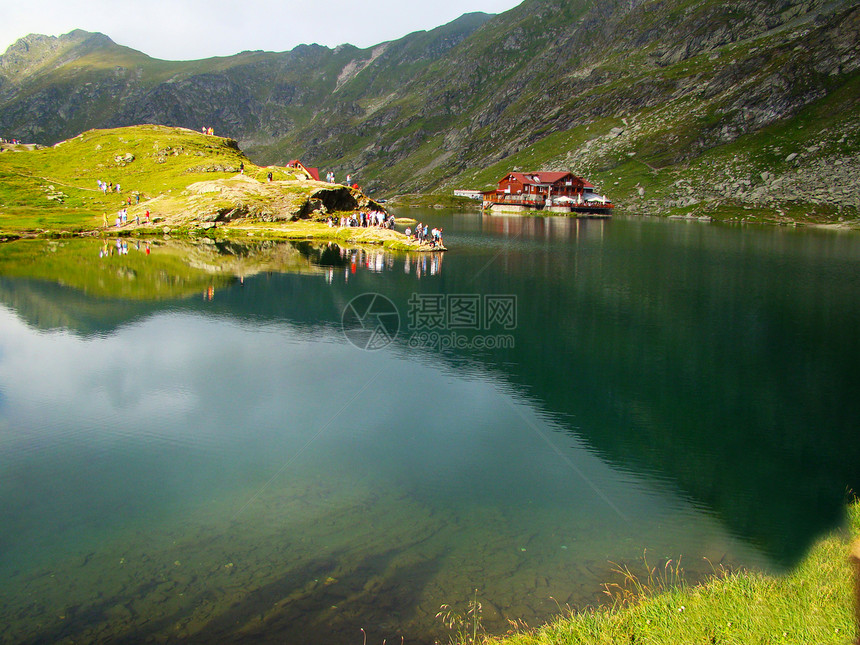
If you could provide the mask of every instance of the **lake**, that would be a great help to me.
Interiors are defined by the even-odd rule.
[[[796,563],[816,538],[842,526],[845,501],[860,484],[860,235],[780,227],[733,227],[653,219],[573,220],[412,211],[406,214],[443,227],[447,254],[412,256],[305,243],[200,243],[89,239],[0,244],[0,639],[11,642],[108,641],[362,643],[398,642],[429,644],[449,637],[437,614],[444,603],[461,613],[477,597],[486,630],[502,634],[511,620],[537,625],[563,610],[605,603],[605,584],[621,581],[618,571],[679,562],[692,583],[723,567],[782,573]]]

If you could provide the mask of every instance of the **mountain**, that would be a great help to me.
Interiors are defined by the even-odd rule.
[[[448,192],[454,188],[491,188],[508,169],[570,170],[587,177],[625,209],[640,213],[709,215],[727,220],[856,220],[860,203],[860,6],[852,0],[529,0],[500,15],[468,14],[444,26],[365,49],[303,45],[285,53],[245,52],[230,57],[181,62],[159,61],[115,44],[103,35],[77,31],[58,38],[27,36],[0,56],[0,134],[48,145],[86,129],[154,122],[197,129],[205,125],[238,140],[250,157],[261,163],[283,163],[295,157],[343,175],[349,172],[375,193]]]

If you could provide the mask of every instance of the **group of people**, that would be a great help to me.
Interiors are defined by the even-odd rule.
[[[340,217],[338,221],[329,215],[326,221],[329,227],[360,227],[365,228],[372,227],[394,229],[395,219],[394,215],[379,211],[359,211],[347,216]],[[406,236],[417,241],[422,244],[427,243],[432,247],[443,246],[442,233],[442,227],[434,227],[430,229],[428,225],[419,222],[413,231],[409,227],[404,231]]]
[[[121,187],[119,183],[115,185],[111,182],[104,182],[101,180],[97,180],[97,184],[99,189],[105,194],[112,192],[121,193]]]
[[[387,214],[381,211],[361,211],[347,216],[340,217],[336,224],[340,227],[361,227],[363,228],[372,227],[394,229],[394,215]],[[327,222],[330,227],[335,226],[335,221],[332,217],[328,217]]]
[[[428,225],[420,222],[416,226],[414,232],[409,228],[405,229],[405,234],[409,237],[416,240],[420,243],[428,243],[431,247],[443,246],[442,235],[442,227],[429,229]]]
[[[8,144],[17,145],[21,143],[20,140],[16,139],[11,139],[0,138],[0,144]]]
[[[122,200],[125,206],[117,212],[114,225],[118,228],[128,223],[128,207],[140,203],[141,195],[139,192],[134,192]],[[119,183],[105,182],[107,181],[97,180],[98,189],[106,195],[109,193],[121,193],[121,187]],[[108,225],[107,213],[103,213],[103,226],[107,229]],[[150,213],[147,209],[144,216],[145,223],[150,223]],[[135,224],[140,225],[140,215],[135,215]]]
[[[357,182],[354,182],[352,177],[350,174],[346,174],[346,179],[343,185],[356,190],[360,190],[360,187]],[[326,174],[325,181],[328,183],[336,183],[335,172],[327,172]]]
[[[205,135],[214,135],[214,131],[212,127],[207,127],[203,126],[205,127],[201,127],[201,132]]]
[[[128,208],[123,208],[117,212],[115,220],[115,226],[119,228],[126,225],[128,222]],[[149,210],[145,210],[144,223],[149,224],[150,222],[150,214]],[[107,214],[103,212],[103,225],[106,229],[108,225]],[[139,226],[140,224],[140,216],[135,214],[135,224]]]

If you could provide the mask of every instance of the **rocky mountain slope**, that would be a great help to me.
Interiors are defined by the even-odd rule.
[[[284,53],[244,52],[232,57],[184,62],[159,61],[117,45],[103,35],[75,32],[59,38],[27,36],[0,57],[0,135],[48,144],[88,128],[154,122],[197,128],[206,124],[235,139],[259,163],[283,163],[292,158],[355,177],[374,192],[448,192],[454,188],[489,188],[509,169],[570,169],[593,180],[618,204],[636,213],[711,215],[720,219],[856,220],[860,206],[860,4],[848,0],[527,0],[502,15],[468,14],[448,25],[369,48],[301,46]]]

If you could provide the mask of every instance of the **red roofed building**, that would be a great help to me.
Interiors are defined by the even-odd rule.
[[[309,179],[312,179],[316,181],[320,181],[319,172],[318,168],[314,167],[307,167],[302,164],[299,160],[293,160],[288,163],[286,167],[300,169],[304,171]]]
[[[593,185],[586,180],[569,172],[542,172],[511,172],[500,180],[496,190],[484,192],[484,207],[496,210],[522,210],[551,209],[551,212],[567,212],[608,213],[613,205],[603,197],[596,194]]]

